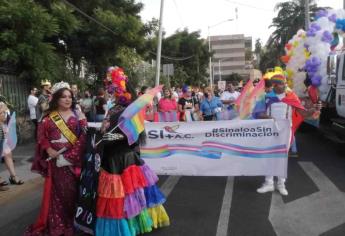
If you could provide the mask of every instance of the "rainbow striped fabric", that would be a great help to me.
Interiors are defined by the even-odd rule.
[[[265,106],[265,81],[262,79],[254,88],[251,81],[249,81],[242,92],[240,97],[239,98],[240,100],[236,102],[240,120],[241,119],[251,119],[252,117],[252,113],[257,109],[262,109],[261,106]]]
[[[176,154],[186,154],[205,158],[214,159],[220,159],[223,152],[234,156],[246,158],[286,158],[287,154],[287,149],[286,145],[281,145],[259,148],[238,145],[227,143],[216,142],[212,141],[213,142],[207,141],[209,142],[203,142],[201,146],[179,144],[165,145],[153,148],[149,148],[141,147],[140,151],[143,158],[164,158]]]
[[[127,137],[129,145],[135,143],[138,139],[140,133],[144,131],[144,126],[145,112],[144,107],[151,102],[156,94],[161,91],[163,86],[159,85],[142,95],[128,106],[119,118],[118,126]]]
[[[141,153],[141,157],[146,158],[161,158],[170,156],[174,154],[184,154],[196,156],[206,158],[214,159],[218,159],[221,157],[221,153],[212,151],[204,151],[200,146],[192,145],[177,144],[174,144],[170,145],[165,145],[153,148],[149,148],[141,147],[140,151]]]
[[[16,114],[14,111],[9,121],[8,126],[7,143],[3,145],[7,145],[12,151],[16,147],[17,141],[16,123]]]

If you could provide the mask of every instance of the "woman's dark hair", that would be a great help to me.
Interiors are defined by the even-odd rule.
[[[140,93],[143,94],[144,94],[148,87],[146,86],[142,86],[140,90]]]
[[[51,111],[57,110],[58,106],[58,102],[62,95],[66,90],[70,92],[72,97],[72,104],[71,109],[74,110],[76,109],[76,105],[73,94],[71,90],[67,88],[64,88],[60,89],[52,95],[52,99],[49,104],[49,107],[48,112],[53,112]]]
[[[172,97],[172,92],[170,88],[171,87],[165,86],[162,88],[163,96],[164,98],[165,96],[164,91],[168,90],[170,95],[169,94],[169,99],[173,98]]]

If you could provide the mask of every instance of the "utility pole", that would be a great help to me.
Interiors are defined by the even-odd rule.
[[[156,66],[156,73],[155,86],[158,86],[159,84],[160,76],[160,72],[161,56],[162,38],[162,34],[163,30],[162,26],[163,18],[164,0],[161,0],[160,17],[159,22],[159,26],[158,43],[157,49]]]
[[[305,31],[309,30],[309,24],[310,20],[309,13],[309,0],[305,0]]]

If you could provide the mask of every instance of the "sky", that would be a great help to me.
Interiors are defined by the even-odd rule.
[[[209,35],[243,34],[246,36],[252,36],[254,42],[259,37],[264,45],[274,29],[269,27],[273,18],[278,14],[274,10],[275,5],[283,0],[204,0],[164,0],[163,27],[167,37],[172,34],[177,30],[182,30],[187,27],[189,31],[201,31],[201,37],[207,38],[209,28]],[[145,23],[153,18],[159,19],[160,11],[160,6],[161,0],[137,0],[137,2],[142,2],[144,6],[141,16]],[[328,6],[337,9],[342,8],[343,4],[343,0],[316,0],[317,6]],[[235,11],[236,7],[238,9],[237,18]],[[228,19],[234,19],[231,21]]]

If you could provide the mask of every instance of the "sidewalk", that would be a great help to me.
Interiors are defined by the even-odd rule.
[[[8,202],[13,198],[18,196],[35,187],[43,183],[43,178],[40,177],[40,175],[31,172],[31,164],[30,160],[34,154],[35,143],[30,143],[23,145],[17,146],[13,152],[13,157],[15,161],[14,166],[15,164],[15,169],[17,176],[25,182],[24,184],[19,186],[15,185],[7,185],[11,189],[0,193],[0,205]],[[2,180],[8,181],[9,174],[4,163],[0,163],[0,175],[2,178]]]

